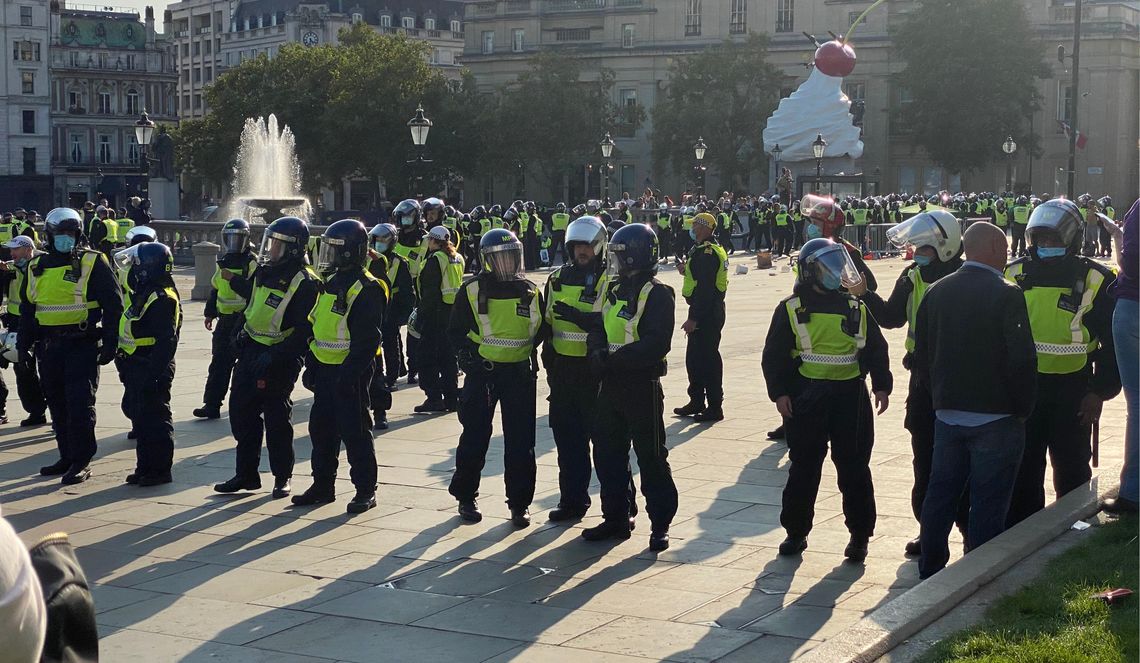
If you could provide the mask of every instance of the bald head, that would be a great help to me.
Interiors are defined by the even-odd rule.
[[[985,222],[980,222],[970,225],[963,237],[963,246],[966,259],[984,264],[999,270],[1003,270],[1007,262],[1008,243],[1004,232],[995,225]]]

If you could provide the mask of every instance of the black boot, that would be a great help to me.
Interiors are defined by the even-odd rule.
[[[298,506],[311,506],[326,503],[330,503],[335,501],[335,493],[332,486],[322,486],[314,484],[303,493],[299,495],[294,495],[291,499],[292,504]]]
[[[511,508],[511,522],[515,527],[520,529],[529,527],[531,523],[531,519],[528,507],[518,507],[516,508]]]
[[[552,522],[558,522],[575,520],[579,520],[583,518],[587,510],[586,508],[576,507],[565,507],[561,505],[549,512],[548,516],[548,520]]]
[[[45,414],[41,412],[37,414],[32,414],[27,418],[21,421],[19,425],[23,427],[39,426],[48,423]]]
[[[61,459],[50,465],[41,467],[38,473],[42,476],[58,476],[66,473],[71,464],[68,460]]]
[[[630,538],[631,533],[628,521],[622,521],[604,520],[601,524],[597,526],[583,530],[582,537],[589,541],[600,541],[611,539],[625,540]]]
[[[380,431],[387,430],[389,426],[387,420],[385,412],[375,412],[373,418],[374,422],[372,428],[373,431]]]
[[[136,470],[135,472],[127,475],[124,480],[125,483],[131,485],[137,485],[140,477],[143,475]]]
[[[157,486],[167,484],[172,482],[172,474],[169,472],[143,474],[138,477],[136,484],[141,487]]]
[[[90,477],[91,473],[87,463],[72,463],[71,465],[61,478],[61,484],[66,485],[76,485],[84,482]]]
[[[658,552],[668,549],[669,543],[668,527],[662,528],[653,528],[650,535],[649,542],[649,551]]]
[[[791,556],[801,554],[808,546],[808,542],[806,537],[799,537],[788,535],[784,541],[779,546],[778,553],[782,556]]]
[[[770,440],[779,440],[785,438],[785,427],[782,423],[779,427],[774,430],[767,433],[767,438]]]
[[[220,418],[220,406],[211,406],[207,405],[193,410],[192,413],[194,417],[206,419],[216,419]]]
[[[274,488],[271,495],[272,499],[280,499],[289,496],[291,492],[291,485],[290,478],[286,477],[287,478],[275,478]]]
[[[224,482],[215,484],[214,491],[220,493],[234,493],[243,490],[256,490],[262,487],[260,476],[255,475],[248,477],[235,476]]]
[[[850,561],[858,563],[864,562],[868,554],[868,544],[869,538],[865,535],[860,535],[852,534],[844,552],[844,556]]]
[[[908,556],[921,556],[921,546],[920,539],[916,537],[915,539],[908,541],[905,545],[905,554]]]
[[[447,405],[443,399],[439,398],[428,398],[425,402],[420,405],[414,407],[414,412],[419,413],[426,414],[443,413],[448,411]]]
[[[674,408],[673,413],[678,416],[692,416],[704,411],[704,404],[696,401],[691,401],[683,407]]]
[[[358,490],[356,494],[346,507],[347,513],[355,514],[364,512],[376,506],[376,500],[375,491],[362,491]]]
[[[694,421],[701,422],[707,422],[720,421],[724,419],[724,415],[721,406],[711,406],[693,416]]]
[[[472,500],[460,500],[458,506],[458,513],[462,520],[469,522],[476,523],[482,521],[482,515],[476,502],[473,498]]]

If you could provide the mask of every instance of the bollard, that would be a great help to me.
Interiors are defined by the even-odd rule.
[[[192,250],[195,268],[195,283],[191,292],[191,299],[197,301],[204,301],[208,298],[212,288],[211,280],[215,271],[220,246],[209,242],[205,241],[193,245]]]

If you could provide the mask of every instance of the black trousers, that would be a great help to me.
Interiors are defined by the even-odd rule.
[[[368,387],[369,406],[375,415],[385,414],[392,408],[392,399],[391,392],[385,378],[384,367],[384,356],[380,353],[375,359],[371,376]]]
[[[852,535],[873,536],[876,514],[872,479],[869,463],[874,441],[873,418],[870,400],[864,382],[859,379],[840,381],[805,380],[792,397],[793,416],[786,420],[786,437],[791,462],[782,498],[781,524],[790,536],[806,537],[811,531],[823,463],[830,447],[832,460],[836,468],[846,527]]]
[[[131,396],[126,402],[130,410],[128,416],[136,433],[136,474],[162,474],[171,472],[174,453],[174,430],[170,400],[176,365],[173,360],[155,376],[144,350],[139,349],[135,354],[121,359],[118,366],[125,391],[129,391]]]
[[[240,313],[222,315],[217,319],[211,340],[212,356],[204,389],[203,402],[205,406],[220,408],[225,399],[230,382],[237,354],[234,345],[235,338],[240,330],[244,316]]]
[[[418,347],[420,343],[420,339],[414,336],[409,326],[406,332],[406,373],[410,376],[414,376],[419,373],[418,364],[419,359]],[[400,373],[404,372],[402,365]]]
[[[723,364],[719,349],[723,327],[725,323],[725,310],[723,301],[716,307],[714,316],[699,321],[696,329],[688,335],[685,360],[689,383],[688,393],[691,403],[707,404],[712,408],[719,408],[723,401]]]
[[[1007,520],[1007,527],[1011,527],[1045,507],[1045,473],[1047,452],[1053,468],[1053,485],[1056,496],[1060,497],[1084,484],[1091,478],[1091,427],[1082,425],[1078,416],[1079,405],[1087,391],[1087,379],[1065,379],[1084,377],[1079,374],[1071,376],[1044,376],[1039,374],[1037,402],[1025,426],[1025,445],[1015,484]]]
[[[382,333],[382,349],[384,369],[384,380],[389,388],[393,386],[401,375],[406,373],[405,360],[403,350],[403,342],[400,332],[400,326],[385,319],[381,329]]]
[[[552,231],[552,243],[548,253],[552,265],[556,264],[554,256],[557,253],[561,255],[563,263],[568,262],[569,258],[565,246],[565,236],[566,232],[564,228],[563,230],[556,230]]]
[[[27,366],[18,363],[12,364],[15,380],[17,393],[23,408],[30,416],[42,416],[46,410],[47,406],[35,365],[33,364]],[[0,415],[6,415],[6,402],[9,392],[2,373],[0,373]]]
[[[865,244],[865,240],[867,232],[867,225],[856,225],[857,242],[856,243],[860,250],[866,251],[868,248]]]
[[[803,244],[803,230],[804,222],[801,220],[793,222],[792,227],[792,235],[791,239],[792,247],[798,249]]]
[[[932,396],[928,386],[920,383],[912,373],[909,384],[904,425],[911,435],[912,463],[914,482],[911,493],[912,511],[916,519],[920,522],[923,507],[931,476],[936,415],[933,407]],[[960,499],[955,522],[962,533],[967,532],[969,521],[969,493],[967,488]]]
[[[539,241],[535,232],[532,229],[524,234],[522,239],[524,247],[524,264],[526,269],[535,269],[539,264],[538,247]]]
[[[445,334],[446,322],[438,324],[429,324],[424,327],[424,332],[419,340],[417,365],[420,376],[420,386],[429,399],[439,399],[452,400],[456,398],[458,393],[456,356]]]
[[[340,367],[313,362],[310,370],[314,371],[314,397],[308,425],[309,436],[313,446],[311,461],[314,485],[331,489],[337,474],[339,452],[343,443],[350,467],[350,477],[356,489],[363,493],[375,493],[377,486],[377,463],[368,413],[368,386],[372,376],[371,369],[356,378],[345,377]]]
[[[275,361],[264,371],[259,374],[252,366],[257,357],[269,349],[251,340],[239,353],[234,369],[230,397],[230,429],[237,443],[236,476],[251,477],[258,475],[263,437],[268,453],[271,472],[279,480],[291,478],[295,459],[293,445],[294,432],[291,417],[293,404],[291,395],[302,365],[301,360]]]
[[[674,235],[674,252],[678,260],[683,259],[687,256],[688,252],[692,247],[693,242],[688,230],[683,229],[678,233]]]
[[[1027,225],[1014,222],[1010,224],[1012,239],[1011,247],[1012,255],[1016,257],[1027,255],[1026,232]]]
[[[602,380],[593,422],[593,458],[600,484],[603,516],[606,520],[620,521],[629,517],[634,507],[630,485],[629,455],[631,444],[640,468],[641,486],[652,528],[656,530],[668,528],[677,512],[678,494],[668,461],[663,414],[664,398],[659,379],[626,376],[608,376]]]
[[[786,255],[790,253],[792,246],[792,226],[788,225],[784,226],[776,226],[775,231],[775,238],[773,252],[780,255]]]
[[[536,477],[535,443],[536,409],[536,380],[530,361],[510,364],[496,364],[493,370],[466,372],[458,412],[459,420],[463,427],[456,452],[456,467],[448,492],[462,502],[477,498],[481,474],[492,433],[492,423],[496,405],[501,404],[504,447],[504,477],[508,504],[511,509],[529,507],[533,499]]]
[[[36,351],[40,377],[61,459],[71,463],[85,464],[93,458],[97,449],[95,434],[96,417],[95,402],[99,382],[98,343],[96,337],[45,338],[37,342]]]
[[[717,235],[718,241],[728,254],[732,254],[736,251],[733,242],[732,233],[730,228],[722,228],[724,229],[719,229]]]
[[[773,245],[771,225],[767,223],[759,224],[756,231],[757,235],[755,247],[758,250],[762,247],[766,249],[772,249]]]
[[[654,229],[659,239],[659,254],[662,259],[666,258],[671,253],[672,239],[672,233],[670,229],[665,229],[658,227]]]
[[[569,357],[558,355],[553,363],[547,363],[547,381],[550,389],[549,400],[549,423],[553,433],[557,453],[560,495],[559,506],[563,508],[585,510],[590,506],[591,500],[588,493],[592,470],[590,455],[590,419],[597,404],[599,382],[592,376],[587,358]]]

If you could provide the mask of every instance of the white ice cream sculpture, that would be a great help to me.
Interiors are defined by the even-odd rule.
[[[855,65],[855,54],[850,45],[834,40],[817,47],[814,58],[814,66],[807,80],[788,97],[781,100],[777,109],[768,120],[763,135],[765,152],[769,152],[779,143],[784,161],[799,161],[814,160],[812,143],[820,133],[827,140],[826,156],[860,158],[863,152],[863,143],[860,138],[860,129],[852,124],[850,101],[842,89],[843,78],[851,73]]]

